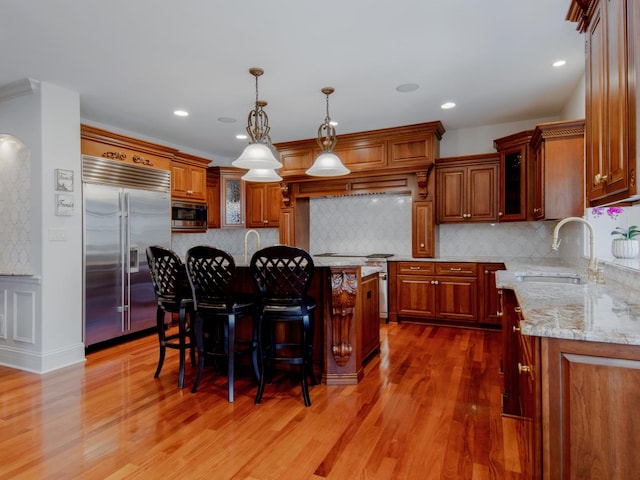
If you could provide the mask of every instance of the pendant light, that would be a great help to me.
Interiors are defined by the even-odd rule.
[[[339,158],[333,151],[337,141],[335,128],[331,123],[329,112],[329,95],[333,93],[334,89],[330,87],[326,87],[321,90],[326,96],[326,115],[324,123],[318,128],[318,136],[317,141],[322,151],[318,156],[311,167],[306,171],[306,175],[322,177],[342,176],[350,173],[350,170],[345,167]]]
[[[271,148],[271,141],[269,133],[268,117],[264,109],[268,102],[259,100],[258,93],[258,78],[265,72],[260,68],[253,68],[248,71],[255,77],[256,87],[256,97],[254,109],[249,112],[246,130],[251,140],[238,159],[231,163],[235,167],[252,170],[253,169],[267,169],[274,170],[282,167],[282,165],[276,158]]]
[[[241,177],[241,179],[246,181],[253,182],[274,182],[282,180],[282,177],[273,169],[250,169],[246,174]]]

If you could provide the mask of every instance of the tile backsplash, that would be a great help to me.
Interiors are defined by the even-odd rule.
[[[403,256],[411,256],[411,198],[407,195],[374,194],[312,199],[310,206],[311,242],[310,249],[312,253],[333,252],[362,254],[375,253],[392,253]],[[476,256],[523,257],[555,257],[559,254],[550,250],[552,230],[556,222],[514,222],[501,224],[469,224],[463,225],[451,224],[439,226],[438,256],[472,257]]]

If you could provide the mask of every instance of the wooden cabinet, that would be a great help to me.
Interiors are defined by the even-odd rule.
[[[492,263],[478,264],[479,296],[479,323],[501,327],[502,323],[502,319],[499,314],[500,310],[499,295],[496,285],[496,271],[505,269],[504,264]]]
[[[175,149],[171,148],[85,125],[81,125],[81,153],[140,166],[167,170],[171,170],[173,157],[179,152]]]
[[[494,141],[494,145],[500,156],[500,178],[499,189],[500,207],[499,214],[500,222],[513,221],[522,221],[527,220],[527,199],[528,195],[527,176],[527,166],[531,156],[530,147],[530,142],[533,131],[523,131]]]
[[[397,322],[399,317],[410,317],[414,319],[430,319],[460,322],[477,322],[477,265],[473,263],[427,262],[390,262],[390,273],[395,282],[395,287],[391,296],[395,297],[392,301],[393,316]]]
[[[572,0],[566,19],[578,23],[578,31],[585,33],[586,51],[585,73],[586,111],[585,143],[586,147],[586,193],[589,207],[626,199],[638,194],[637,173],[640,161],[637,150],[640,125],[638,117],[638,101],[640,78],[640,50],[637,46],[640,29],[640,6],[634,0]]]
[[[528,171],[530,188],[529,201],[529,218],[533,220],[548,219],[559,219],[571,216],[582,216],[584,212],[584,120],[567,121],[538,124],[534,130],[531,140],[532,153],[529,172]]]
[[[209,167],[207,174],[207,196],[210,206],[215,200],[215,196],[219,193],[218,202],[219,208],[215,209],[219,212],[220,219],[219,224],[219,228],[244,228],[246,223],[245,216],[245,203],[246,199],[245,188],[245,183],[241,178],[245,171],[232,167]],[[209,222],[216,224],[215,220],[210,217]]]
[[[246,183],[246,208],[247,228],[278,227],[280,222],[280,210],[282,202],[282,197],[279,183]]]
[[[456,157],[436,160],[437,222],[442,223],[497,222],[499,202],[498,197],[499,168],[499,155],[477,155],[479,156]]]
[[[428,165],[432,165],[439,156],[439,143],[445,131],[440,121],[342,135],[338,135],[334,151],[352,173],[384,170],[389,173],[410,168],[424,168]],[[312,164],[320,150],[316,138],[292,142],[280,143],[274,145],[278,151],[283,166],[278,172],[283,178],[304,177],[306,171]]]
[[[518,361],[516,366],[519,377],[520,421],[521,427],[519,431],[519,444],[523,446],[525,450],[523,470],[523,479],[534,480],[542,478],[541,474],[542,466],[541,462],[542,452],[542,416],[541,379],[540,338],[523,335],[518,332]],[[592,478],[587,476],[583,477],[578,478]]]
[[[221,224],[221,212],[220,207],[221,203],[220,199],[221,195],[220,182],[220,175],[212,168],[208,168],[206,175],[206,196],[208,219],[208,228],[220,228]]]
[[[412,206],[412,256],[416,258],[431,258],[435,256],[435,252],[436,246],[435,242],[436,236],[436,227],[435,223],[433,201],[413,201]]]
[[[358,295],[359,320],[356,327],[358,332],[356,338],[360,339],[360,353],[359,357],[363,363],[374,353],[380,350],[380,336],[379,332],[380,328],[379,305],[379,283],[378,272],[362,278],[360,284]]]
[[[172,163],[171,172],[171,192],[172,198],[193,200],[198,201],[206,201],[207,197],[206,193],[207,185],[207,167],[211,160],[205,159],[182,153],[177,153]]]
[[[549,338],[541,338],[541,364],[540,373],[542,388],[542,442],[543,448],[542,471],[544,479],[627,479],[636,478],[640,469],[640,435],[640,417],[634,413],[640,402],[640,347],[635,346]]]
[[[501,367],[503,375],[502,409],[503,414],[521,416],[519,392],[519,375],[517,367],[519,356],[519,345],[518,340],[520,316],[521,312],[514,291],[507,289],[501,289],[499,297],[500,301],[500,313],[499,315],[502,319],[502,344]]]

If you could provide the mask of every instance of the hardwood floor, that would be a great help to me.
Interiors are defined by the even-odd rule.
[[[499,368],[500,332],[393,323],[381,325],[382,352],[367,364],[363,381],[356,386],[311,386],[311,407],[305,409],[297,382],[284,380],[266,388],[261,406],[253,405],[256,387],[248,371],[238,373],[235,403],[227,403],[226,378],[215,375],[212,367],[206,368],[198,393],[189,393],[196,369],[188,365],[183,391],[177,388],[177,352],[170,351],[159,379],[153,378],[157,360],[157,338],[151,336],[89,354],[86,363],[40,376],[0,366],[0,478],[25,479],[47,478],[120,479],[178,478],[251,479],[521,479],[516,420],[502,417]]]

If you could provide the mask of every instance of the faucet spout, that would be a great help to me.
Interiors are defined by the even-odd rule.
[[[551,250],[558,250],[561,241],[559,238],[559,231],[564,224],[571,222],[577,222],[585,224],[587,226],[589,233],[589,255],[588,276],[590,280],[597,278],[597,260],[595,256],[595,233],[592,224],[583,218],[579,217],[568,217],[557,223],[553,231]]]
[[[256,251],[260,250],[260,236],[258,231],[254,229],[249,229],[246,233],[244,239],[244,259],[245,263],[247,262],[248,258],[248,239],[251,234],[254,234],[256,238]]]

